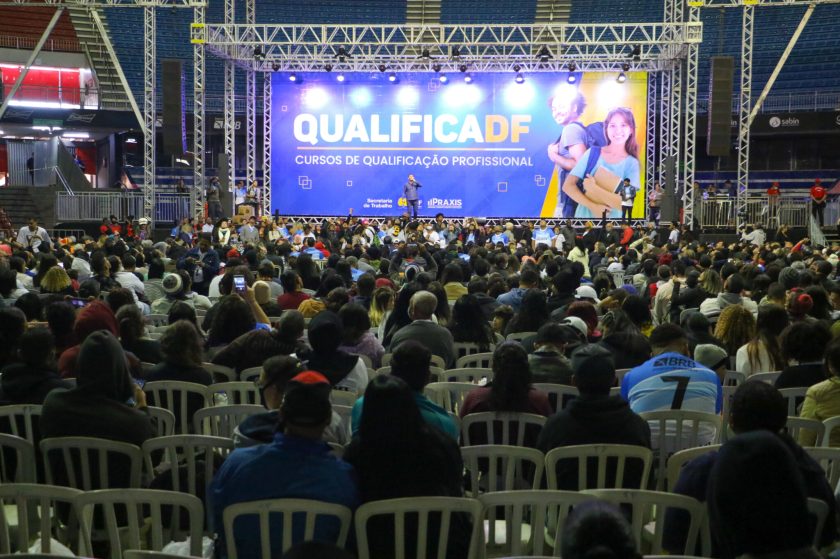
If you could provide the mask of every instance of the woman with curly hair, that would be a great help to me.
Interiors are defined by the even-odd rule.
[[[752,313],[744,307],[740,305],[731,305],[723,309],[719,317],[715,330],[714,335],[723,345],[729,356],[735,356],[739,348],[750,341],[755,336],[755,319]]]

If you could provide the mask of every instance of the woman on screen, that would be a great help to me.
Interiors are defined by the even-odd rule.
[[[632,185],[640,185],[640,165],[638,159],[638,146],[635,136],[635,118],[628,108],[614,108],[607,115],[604,122],[604,129],[608,145],[601,147],[590,147],[578,161],[562,185],[563,191],[578,204],[575,214],[576,218],[599,218],[606,210],[608,218],[617,219],[621,218],[621,198],[618,193],[625,177],[629,178]],[[590,162],[590,156],[596,159]],[[578,184],[582,180],[582,189]]]

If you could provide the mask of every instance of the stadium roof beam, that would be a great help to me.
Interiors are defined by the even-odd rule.
[[[185,8],[206,7],[208,0],[0,0],[0,6],[9,7],[60,7],[65,6],[91,8],[128,7],[139,8],[152,7],[175,8]]]
[[[688,7],[706,8],[735,8],[744,7],[799,6],[803,6],[823,4],[839,4],[840,0],[688,0]]]

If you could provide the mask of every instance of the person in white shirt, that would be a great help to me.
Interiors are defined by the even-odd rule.
[[[28,226],[21,227],[17,235],[16,242],[25,248],[31,248],[35,253],[39,252],[39,248],[42,244],[51,245],[51,240],[49,235],[45,229],[39,226],[37,218],[31,218]]]
[[[671,244],[678,244],[680,236],[680,232],[678,227],[676,223],[672,223],[671,226],[668,241]]]
[[[550,228],[548,228],[545,220],[540,220],[538,228],[535,228],[532,234],[532,249],[535,250],[539,244],[542,244],[550,247],[555,234]]]
[[[423,232],[423,235],[427,243],[436,244],[440,244],[440,237],[438,233],[434,230],[434,226],[431,224],[427,224]]]
[[[766,234],[759,223],[752,228],[748,226],[742,233],[741,237],[743,241],[748,242],[756,246],[763,246],[766,240]]]
[[[204,233],[208,233],[212,234],[212,233],[214,229],[214,225],[211,218],[207,217],[205,220],[204,224],[202,226],[201,232]]]
[[[112,277],[124,288],[129,289],[135,294],[135,300],[145,295],[145,287],[142,281],[132,272],[125,271],[119,258],[113,256],[111,264],[112,265],[111,272]]]
[[[28,290],[30,290],[34,288],[33,278],[25,273],[25,262],[22,258],[16,257],[10,258],[10,268],[16,272],[17,280],[17,285],[21,288]]]

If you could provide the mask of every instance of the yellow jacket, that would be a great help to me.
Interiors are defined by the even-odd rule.
[[[833,377],[829,379],[812,386],[808,390],[799,416],[807,419],[814,419],[821,422],[836,416],[840,416],[840,378]],[[813,431],[801,430],[799,437],[799,443],[803,446],[815,446],[819,444]],[[836,429],[831,432],[830,441],[830,447],[840,447],[840,429]]]
[[[445,292],[448,300],[452,301],[456,300],[462,296],[468,294],[468,289],[463,284],[454,282],[449,282],[443,286]]]

